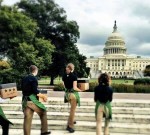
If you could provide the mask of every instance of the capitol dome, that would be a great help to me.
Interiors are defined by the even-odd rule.
[[[125,42],[123,38],[119,32],[118,33],[117,29],[116,20],[113,28],[113,31],[109,37],[108,38],[105,44],[104,51],[104,55],[111,55],[109,54],[114,55],[119,55],[117,54],[121,55],[124,54],[122,55],[126,55],[126,51]]]
[[[124,41],[123,36],[122,38],[121,34],[116,31],[117,32],[112,32],[112,34],[108,37],[108,41],[113,40],[114,41],[115,40],[119,40]]]

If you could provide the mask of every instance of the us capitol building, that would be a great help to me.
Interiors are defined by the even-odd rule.
[[[90,67],[90,77],[92,78],[96,78],[98,77],[100,73],[108,73],[111,77],[116,78],[142,78],[143,76],[143,70],[147,67],[145,66],[150,65],[150,58],[142,58],[139,56],[135,57],[126,55],[127,49],[125,45],[125,42],[123,38],[117,30],[116,20],[113,28],[113,31],[106,41],[103,51],[104,51],[103,56],[96,58],[95,58],[92,56],[86,60],[87,64],[87,67]]]

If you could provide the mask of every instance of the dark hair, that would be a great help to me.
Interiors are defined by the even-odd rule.
[[[31,73],[36,72],[34,71],[39,69],[35,66],[35,65],[31,65],[29,68],[29,72]]]
[[[109,83],[110,77],[107,73],[103,73],[99,76],[98,81],[99,85],[102,85],[109,86]]]

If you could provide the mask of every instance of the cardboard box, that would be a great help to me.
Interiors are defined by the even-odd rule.
[[[78,78],[77,83],[77,87],[82,90],[89,90],[89,79],[87,78]]]
[[[16,83],[8,83],[6,84],[0,84],[0,97],[4,99],[9,98],[16,97],[18,94],[17,90]]]

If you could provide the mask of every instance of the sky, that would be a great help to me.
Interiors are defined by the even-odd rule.
[[[66,11],[67,16],[68,20],[72,20],[76,21],[79,26],[80,36],[80,38],[77,43],[80,53],[88,57],[92,56],[97,57],[99,57],[103,55],[103,49],[105,45],[105,43],[108,37],[109,37],[113,30],[114,22],[116,19],[117,23],[118,31],[122,36],[123,37],[126,44],[127,50],[127,55],[138,56],[146,57],[150,58],[150,0],[94,0],[55,0],[56,3]],[[20,0],[4,0],[3,4],[11,5],[19,1]]]

